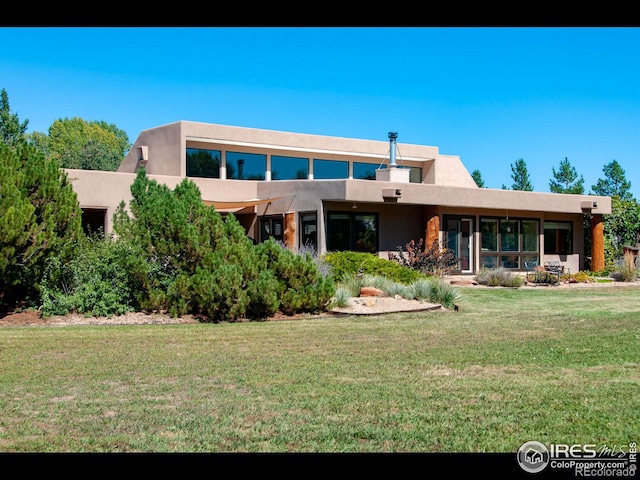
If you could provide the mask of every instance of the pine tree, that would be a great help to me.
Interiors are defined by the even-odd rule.
[[[533,186],[530,180],[526,163],[524,159],[520,159],[515,162],[515,164],[511,164],[512,175],[511,176],[513,180],[512,189],[514,190],[533,191]],[[503,189],[505,188],[503,184]]]
[[[471,174],[477,186],[481,188],[485,188],[485,183],[481,174],[480,170],[476,169]]]
[[[0,138],[3,144],[14,147],[25,140],[25,134],[29,121],[26,120],[20,124],[17,113],[13,113],[10,107],[8,95],[4,87],[0,92]]]
[[[633,196],[630,190],[631,188],[631,182],[626,179],[625,172],[619,163],[614,159],[613,161],[603,167],[604,179],[599,179],[596,184],[592,186],[592,191],[597,195],[617,197],[622,200],[633,200]]]
[[[76,240],[82,236],[81,212],[76,195],[67,176],[55,161],[49,161],[32,145],[19,142],[15,148],[0,143],[0,276],[2,280],[0,287],[0,302],[7,303],[19,300],[35,300],[47,261],[53,255],[63,260],[71,256]]]
[[[567,156],[565,159],[561,161],[558,170],[552,167],[553,178],[549,182],[550,191],[554,193],[581,194],[584,194],[584,178],[581,174],[579,177],[576,169],[569,163]]]

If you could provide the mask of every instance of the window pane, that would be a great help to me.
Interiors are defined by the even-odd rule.
[[[187,148],[186,153],[186,173],[188,177],[220,178],[220,162],[221,154],[219,150],[211,150],[191,148]]]
[[[350,218],[349,214],[330,213],[328,216],[328,222],[327,229],[328,231],[327,246],[328,251],[342,251],[349,250],[350,238]]]
[[[497,256],[487,256],[483,255],[481,258],[481,267],[484,268],[496,268],[497,266]]]
[[[358,214],[354,216],[355,240],[355,245],[353,249],[357,251],[376,252],[377,250],[377,220],[376,215]]]
[[[497,224],[498,224],[496,219],[481,219],[481,239],[482,243],[481,247],[482,251],[497,251],[498,242],[497,239]]]
[[[359,214],[343,212],[328,212],[327,237],[327,249],[330,251],[349,250],[353,251],[376,252],[378,248],[378,218],[376,214]]]
[[[354,162],[353,165],[353,178],[358,179],[375,180],[376,176],[376,171],[379,165],[370,163]]]
[[[519,233],[518,229],[519,223],[517,220],[500,220],[500,234],[501,240],[500,244],[501,248],[501,251],[519,251]]]
[[[422,168],[420,167],[410,167],[410,183],[422,183]]]
[[[266,167],[266,155],[260,154],[243,153],[235,152],[226,152],[227,174],[227,178],[231,179],[246,180],[264,180]]]
[[[306,213],[300,215],[301,230],[301,235],[300,242],[301,246],[311,249],[317,250],[317,215],[314,211],[313,213]]]
[[[339,179],[348,178],[348,162],[344,161],[315,159],[313,161],[314,179]]]
[[[280,217],[261,217],[260,220],[260,241],[263,242],[272,237],[278,241],[283,241],[283,219]]]
[[[523,251],[532,252],[538,252],[538,220],[522,220],[523,238]]]
[[[278,180],[307,179],[308,177],[308,158],[277,156],[271,156],[271,180]]]
[[[573,253],[572,248],[572,222],[544,222],[544,247],[545,253],[561,254],[562,255]]]
[[[505,268],[514,269],[518,269],[519,267],[519,261],[520,257],[517,255],[502,255],[500,258],[501,266]]]

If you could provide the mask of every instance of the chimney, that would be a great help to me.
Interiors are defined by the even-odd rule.
[[[399,183],[409,183],[410,179],[410,172],[408,168],[404,168],[398,167],[396,160],[396,146],[397,132],[389,132],[388,135],[390,142],[390,159],[388,168],[376,169],[376,180]],[[401,193],[396,194],[394,189],[393,192],[395,194],[391,195],[385,190],[382,195],[386,197],[390,196],[396,198],[400,197]],[[397,192],[402,192],[398,188]]]
[[[397,132],[390,132],[388,133],[388,137],[390,140],[390,159],[389,168],[394,168],[397,166],[396,159],[396,146]]]

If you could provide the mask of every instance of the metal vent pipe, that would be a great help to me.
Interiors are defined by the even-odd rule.
[[[397,166],[396,161],[396,146],[397,132],[390,132],[389,131],[388,136],[390,140],[390,165],[389,163],[390,168],[396,167]]]

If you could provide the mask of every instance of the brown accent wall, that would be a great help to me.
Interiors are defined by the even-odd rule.
[[[433,245],[434,241],[439,240],[440,222],[439,217],[435,208],[433,207],[425,207],[426,222],[425,233],[425,248],[428,249]]]
[[[295,250],[295,246],[296,232],[297,228],[295,220],[295,212],[289,212],[284,215],[284,229],[284,242],[286,247],[291,250]]]
[[[602,271],[605,267],[604,254],[604,231],[603,216],[595,214],[591,218],[591,239],[592,243],[591,250],[591,271],[596,272]]]

